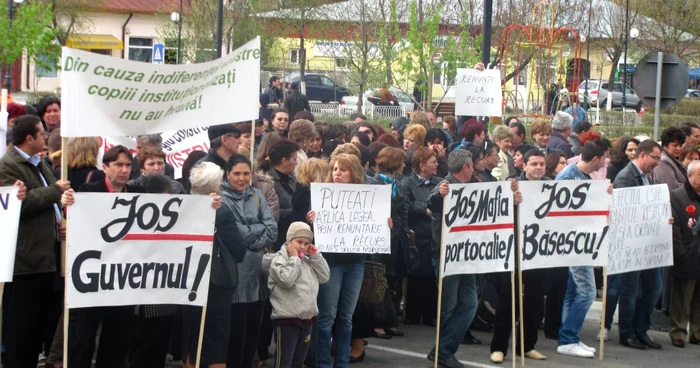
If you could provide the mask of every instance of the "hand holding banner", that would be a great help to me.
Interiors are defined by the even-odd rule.
[[[19,188],[15,186],[9,186],[5,187],[0,187],[0,223],[3,227],[0,238],[0,283],[8,282],[12,282],[14,267],[21,207],[21,202],[17,197]]]
[[[206,305],[209,283],[210,262],[212,250],[215,211],[211,207],[211,198],[207,196],[177,195],[90,193],[75,193],[75,203],[69,208],[68,219],[71,223],[67,237],[67,250],[66,307],[71,308],[144,304],[175,304],[201,306]]]
[[[520,240],[522,255],[522,270],[558,267],[579,266],[606,266],[608,261],[608,248],[610,240],[608,222],[610,196],[607,192],[608,182],[603,180],[578,181],[523,181],[519,183],[523,198],[520,208]]]
[[[444,225],[442,231],[442,255],[444,259],[442,277],[457,274],[472,274],[513,271],[515,267],[513,196],[509,182],[450,184],[448,194],[444,199]]]
[[[316,219],[313,225],[314,231],[314,243],[321,252],[342,253],[380,253],[387,254],[391,253],[391,242],[388,221],[391,215],[391,187],[386,185],[339,184],[331,183],[311,183],[311,203],[312,209],[316,214]]]

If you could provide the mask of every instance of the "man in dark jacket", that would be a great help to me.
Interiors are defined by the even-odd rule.
[[[131,340],[130,334],[134,327],[129,324],[133,321],[134,306],[113,306],[75,309],[70,311],[70,320],[68,336],[68,359],[70,367],[87,368],[91,367],[98,327],[102,324],[98,349],[96,365],[104,367],[119,367],[126,358]],[[126,184],[129,178],[131,170],[131,154],[128,148],[120,145],[109,149],[103,156],[103,170],[105,174],[105,180],[81,185],[78,191],[83,192],[110,193],[143,193],[143,188]],[[62,202],[68,206],[74,203],[73,190],[63,194]]]
[[[277,76],[274,76],[270,78],[268,87],[266,89],[260,96],[259,102],[261,106],[261,111],[260,118],[271,121],[272,111],[276,108],[281,107],[283,97],[283,93],[279,87],[282,85],[283,81]]]
[[[567,159],[573,157],[571,149],[571,146],[567,140],[571,132],[573,119],[572,116],[565,112],[561,111],[557,111],[555,116],[552,121],[552,133],[547,148],[549,150],[558,150],[562,152],[566,155]]]
[[[58,205],[62,193],[70,188],[70,182],[55,179],[50,168],[38,155],[45,149],[47,135],[39,118],[31,115],[25,115],[16,120],[12,133],[12,143],[5,154],[0,160],[0,186],[12,186],[19,180],[26,184],[26,199],[22,201],[14,267],[14,276],[12,282],[6,285],[6,307],[13,315],[9,318],[5,337],[7,342],[4,364],[8,367],[28,367],[37,365],[37,337],[46,335],[50,341],[41,341],[48,352],[61,309],[61,302],[54,289],[59,261],[59,233],[64,233],[60,227],[62,218]]]
[[[443,299],[439,313],[441,313],[440,344],[438,358],[438,364],[443,367],[454,368],[460,368],[464,367],[454,356],[475,315],[478,303],[476,285],[476,275],[469,274],[447,276],[443,280]],[[441,277],[439,271],[443,208],[443,199],[449,193],[449,183],[469,183],[474,173],[471,153],[466,150],[458,150],[451,153],[448,160],[448,167],[450,172],[444,181],[438,186],[434,188],[428,199],[428,207],[432,213],[432,230],[433,234],[432,253],[432,259],[433,267],[437,277]],[[435,361],[435,346],[426,358],[431,361]]]
[[[655,349],[662,349],[661,345],[654,341],[648,336],[647,332],[650,327],[650,321],[651,315],[660,296],[662,284],[661,268],[654,268],[640,271],[635,271],[610,277],[609,290],[613,288],[613,294],[619,289],[619,324],[620,344],[631,348],[642,349],[650,348]],[[614,188],[627,188],[654,184],[648,175],[652,173],[655,167],[659,164],[661,153],[661,146],[652,140],[646,140],[638,146],[635,158],[619,173],[614,182]]]
[[[284,108],[288,110],[290,120],[294,120],[296,114],[301,111],[311,111],[309,102],[307,96],[299,91],[299,82],[292,82],[290,88],[291,86],[291,93],[288,94],[284,102]]]
[[[210,142],[210,148],[208,154],[198,162],[211,162],[219,166],[223,171],[223,177],[226,178],[226,163],[232,155],[237,154],[239,141],[241,132],[237,127],[232,124],[224,124],[220,125],[210,126],[208,130],[208,135]]]
[[[693,161],[688,168],[688,180],[683,187],[674,190],[671,194],[671,203],[674,220],[673,229],[674,264],[671,270],[672,284],[672,292],[670,308],[670,323],[669,334],[674,346],[685,347],[685,339],[689,334],[689,342],[696,345],[700,340],[700,280],[700,246],[697,219],[700,209],[700,161]],[[691,205],[696,207],[695,218],[691,218],[686,208]],[[690,323],[690,333],[685,329]]]

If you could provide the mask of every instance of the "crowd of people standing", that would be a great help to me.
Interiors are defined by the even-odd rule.
[[[442,202],[450,183],[509,182],[518,202],[518,181],[608,179],[616,189],[664,182],[672,194],[675,266],[611,276],[609,282],[605,340],[618,304],[620,344],[635,349],[661,349],[661,345],[648,336],[651,314],[658,300],[671,319],[670,339],[679,348],[700,341],[700,269],[697,242],[700,225],[683,210],[690,204],[700,207],[700,127],[691,122],[664,130],[659,144],[645,137],[621,137],[612,142],[594,130],[587,120],[576,121],[566,112],[557,112],[551,120],[538,118],[527,125],[511,116],[489,133],[488,124],[473,118],[442,117],[442,128],[433,112],[419,112],[393,120],[387,130],[356,113],[343,124],[315,121],[299,91],[292,94],[293,116],[276,93],[281,81],[275,78],[261,98],[261,120],[208,127],[209,152],[193,151],[184,163],[182,178],[176,180],[162,150],[160,135],[138,136],[136,156],[123,145],[108,149],[98,164],[99,138],[70,138],[60,147],[60,99],[48,97],[35,112],[13,105],[7,151],[0,161],[0,185],[18,185],[23,201],[13,283],[8,283],[3,299],[4,366],[8,368],[34,368],[39,357],[46,367],[62,367],[63,344],[68,344],[69,367],[89,368],[95,351],[97,367],[163,367],[167,353],[192,368],[197,354],[201,308],[152,305],[76,309],[64,316],[61,242],[65,237],[64,213],[75,203],[74,192],[191,194],[212,196],[217,232],[214,244],[234,271],[212,267],[201,355],[201,366],[244,368],[273,358],[278,367],[344,367],[364,360],[366,338],[402,338],[400,323],[434,326],[440,312],[440,345],[427,352],[427,358],[444,367],[463,367],[454,356],[461,344],[482,344],[469,331],[478,308],[477,275],[445,276],[441,311],[436,309]],[[597,351],[582,342],[579,333],[602,278],[592,266],[523,271],[525,357],[541,361],[548,357],[535,348],[543,318],[545,337],[558,340],[557,353],[590,359]],[[391,187],[391,255],[322,253],[313,246],[314,213],[311,209],[311,182],[383,185]],[[511,275],[483,275],[498,291],[498,306],[493,317],[490,362],[502,363],[508,351],[511,329]],[[68,177],[60,177],[62,147],[67,150]],[[68,341],[63,341],[63,318],[70,318]],[[276,353],[269,353],[273,339]]]

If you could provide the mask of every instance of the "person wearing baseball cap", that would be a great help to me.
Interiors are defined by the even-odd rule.
[[[313,233],[309,225],[303,222],[294,222],[289,227],[286,237],[286,242],[278,252],[265,255],[263,259],[263,271],[269,275],[268,286],[271,292],[270,301],[272,308],[271,321],[274,328],[277,347],[275,354],[275,367],[293,367],[302,366],[309,346],[312,326],[318,316],[317,298],[320,284],[327,282],[330,278],[330,272],[328,264],[319,251],[311,244]]]
[[[210,148],[207,155],[198,162],[211,162],[219,166],[224,172],[224,176],[225,178],[226,167],[226,163],[231,156],[238,153],[239,139],[241,135],[241,131],[232,123],[209,126],[208,131],[208,135],[210,142]]]

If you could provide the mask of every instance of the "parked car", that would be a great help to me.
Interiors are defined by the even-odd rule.
[[[584,96],[586,89],[586,84],[588,84],[588,95],[590,96],[591,106],[596,106],[597,102],[602,107],[607,106],[608,90],[609,83],[607,81],[595,80],[586,80],[581,83],[578,88],[578,93]],[[643,104],[632,88],[619,82],[614,82],[612,89],[612,108],[622,107],[622,103],[623,85],[625,89],[626,99],[626,108],[634,108],[637,112],[641,111]]]
[[[343,97],[349,95],[348,90],[338,84],[330,78],[322,74],[310,73],[305,73],[306,91],[306,95],[309,101],[319,101],[323,103],[327,103],[331,101],[337,102],[341,102]],[[285,82],[300,83],[300,75],[297,73],[293,73],[285,78]]]
[[[398,89],[390,88],[390,91],[394,97],[398,100],[399,104],[400,105],[405,107],[406,111],[413,111],[414,104],[412,100],[409,95]],[[363,106],[368,106],[374,102],[378,100],[379,89],[372,89],[365,91],[364,96]],[[346,96],[342,98],[341,104],[348,108],[355,108],[358,103],[358,96]]]
[[[685,98],[696,98],[700,97],[700,90],[694,89],[688,89],[685,95]]]

